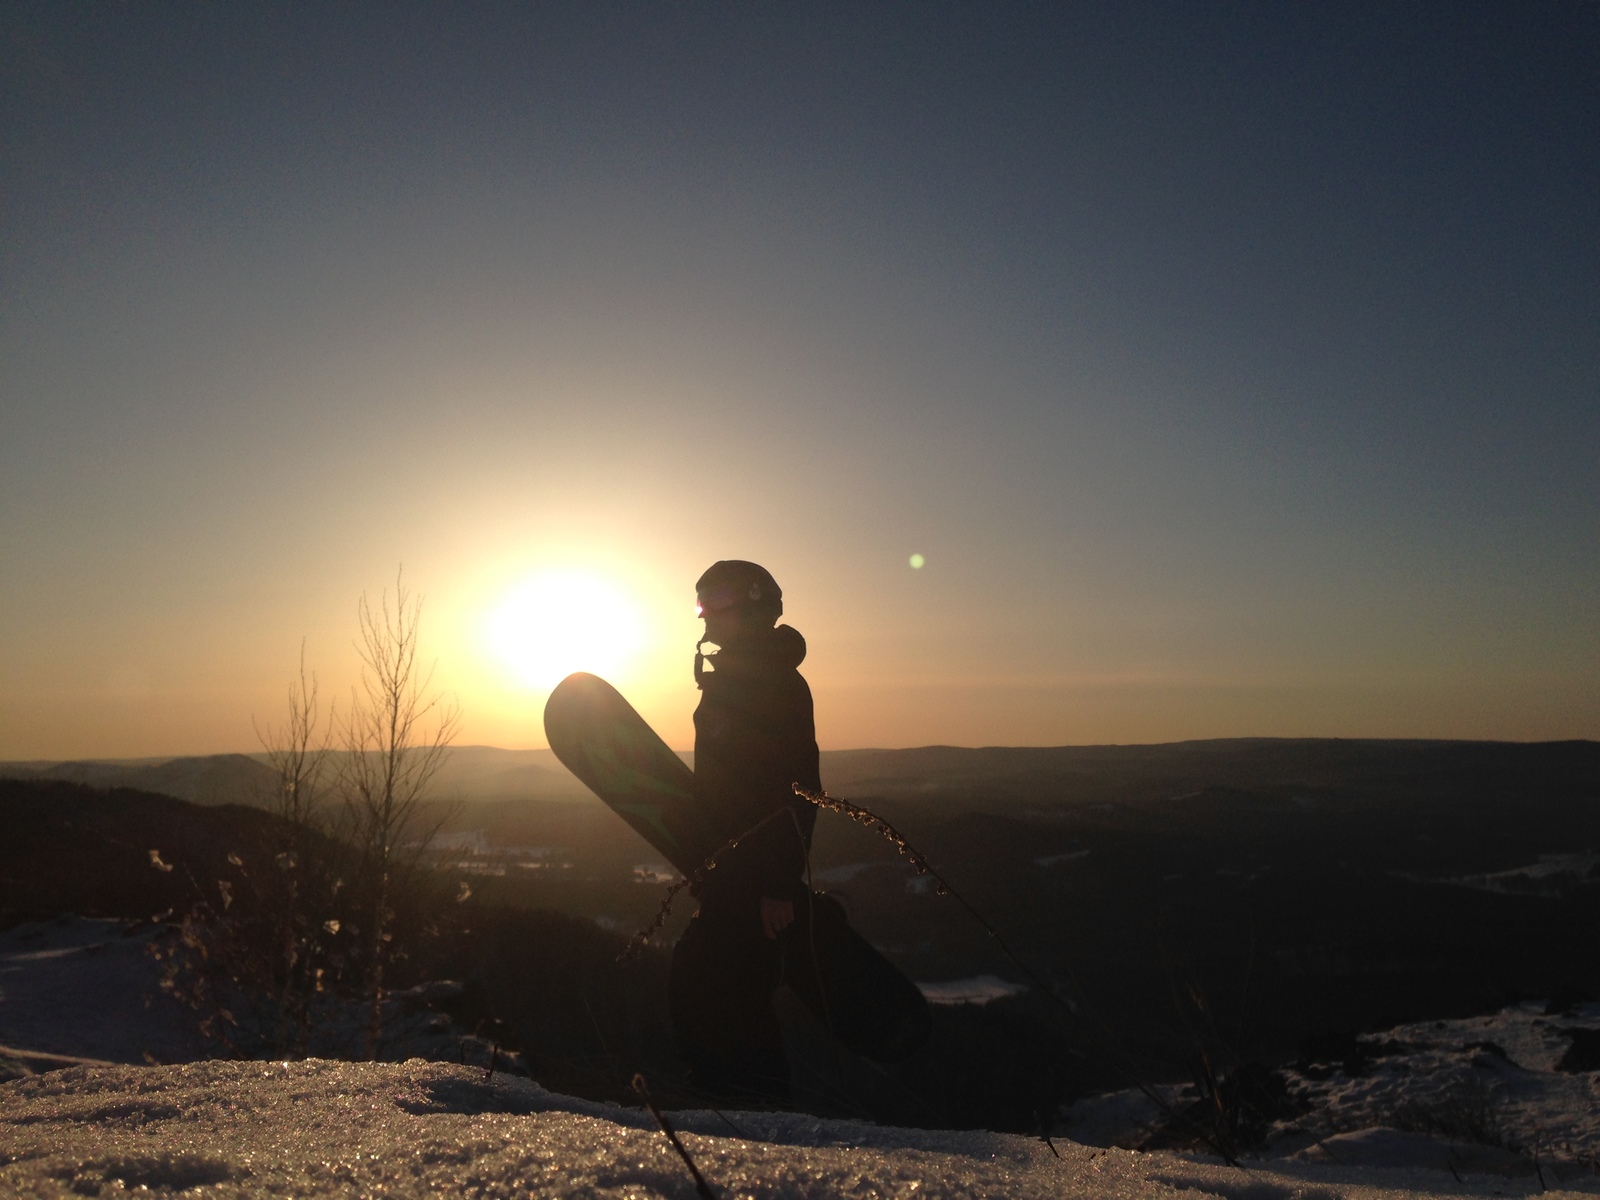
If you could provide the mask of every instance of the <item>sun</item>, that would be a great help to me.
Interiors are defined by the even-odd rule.
[[[578,569],[548,569],[526,578],[509,590],[483,620],[485,651],[522,686],[546,691],[574,671],[586,671],[614,679],[631,661],[644,643],[644,629],[639,610],[622,589],[597,575]]]

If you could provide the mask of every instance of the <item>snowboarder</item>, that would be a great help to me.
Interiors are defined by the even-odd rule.
[[[706,625],[695,659],[695,677],[702,696],[695,713],[695,778],[698,794],[749,834],[721,855],[696,892],[701,905],[673,951],[669,987],[671,1016],[677,1041],[696,1089],[717,1097],[783,1101],[789,1096],[789,1073],[772,998],[777,985],[812,971],[804,936],[811,899],[804,877],[816,806],[794,793],[793,784],[820,791],[812,696],[798,668],[806,653],[805,639],[789,625],[775,625],[783,610],[781,590],[769,572],[754,563],[727,559],[713,564],[696,583],[698,610]],[[708,641],[717,651],[703,654]]]

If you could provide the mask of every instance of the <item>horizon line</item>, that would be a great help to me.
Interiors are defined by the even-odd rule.
[[[879,746],[820,749],[822,755],[896,753],[939,750],[980,751],[1034,751],[1156,748],[1229,743],[1334,743],[1409,745],[1506,745],[1539,746],[1600,744],[1600,738],[1515,739],[1507,738],[1364,737],[1313,735],[1239,735],[1227,737],[1195,738],[1156,742],[1118,742],[1035,744],[991,744],[968,746],[946,743],[930,743],[903,747]],[[77,763],[101,765],[155,765],[187,759],[241,757],[255,760],[264,758],[269,752],[233,750],[193,753],[10,759],[0,760],[0,767],[44,767]],[[488,750],[503,753],[553,752],[548,746],[506,747],[474,743],[449,747],[450,751]],[[692,748],[670,747],[677,754],[693,753]],[[329,747],[327,753],[348,753],[341,748]]]

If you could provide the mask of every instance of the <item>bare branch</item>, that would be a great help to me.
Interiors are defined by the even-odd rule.
[[[276,791],[270,807],[286,822],[292,838],[318,818],[322,797],[322,783],[332,732],[332,711],[324,721],[319,714],[318,686],[315,673],[308,675],[305,662],[305,644],[302,640],[298,677],[290,683],[285,724],[268,726],[265,731],[252,719],[257,737],[276,776]]]
[[[371,899],[368,939],[369,1057],[375,1055],[381,1028],[384,963],[387,957],[390,890],[398,854],[415,830],[418,808],[443,764],[460,724],[458,704],[430,691],[433,667],[419,673],[417,662],[422,601],[406,588],[401,570],[397,575],[393,601],[385,590],[376,609],[364,593],[358,604],[359,636],[355,646],[362,663],[361,681],[341,727],[344,755],[340,788],[362,858]]]

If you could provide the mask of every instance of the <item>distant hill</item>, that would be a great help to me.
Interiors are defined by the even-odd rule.
[[[1542,743],[1343,739],[1219,739],[1148,745],[876,749],[824,751],[820,759],[824,786],[847,797],[939,798],[1038,805],[1164,800],[1217,787],[1276,790],[1346,788],[1472,792],[1498,786],[1590,786],[1600,780],[1600,743],[1589,741]],[[273,792],[274,778],[262,755],[229,754],[165,759],[0,763],[0,778],[66,781],[155,792],[207,805],[226,803],[265,805]],[[444,800],[578,799],[590,794],[548,749],[509,750],[485,746],[453,747],[434,784],[434,797]]]
[[[522,796],[576,796],[588,794],[585,788],[548,749],[508,750],[485,746],[461,746],[452,749],[436,781],[436,792],[444,798],[479,799],[507,799]]]
[[[83,783],[102,789],[125,788],[171,796],[201,805],[240,804],[262,807],[270,805],[277,779],[262,755],[227,754],[169,758],[0,763],[0,779]],[[493,747],[467,746],[452,749],[434,783],[433,792],[438,799],[478,800],[555,797],[573,798],[589,795],[581,783],[566,770],[549,750],[505,750]]]
[[[968,748],[939,746],[912,749],[832,751],[821,755],[824,784],[841,795],[1018,802],[1034,805],[1167,800],[1216,788],[1319,791],[1355,787],[1371,792],[1471,794],[1487,790],[1594,789],[1600,786],[1600,742],[1580,741],[1541,743],[1344,739],[1219,739],[1150,745]]]
[[[170,796],[204,805],[233,803],[263,806],[273,793],[276,778],[270,768],[256,759],[242,754],[221,755],[147,760],[95,760],[40,764],[0,763],[0,778],[81,783],[100,788],[124,788]]]
[[[66,912],[102,917],[147,918],[164,911],[185,910],[195,899],[199,888],[226,874],[228,854],[239,854],[252,865],[276,843],[277,818],[256,809],[231,805],[201,806],[165,795],[119,787],[105,788],[61,779],[28,781],[0,779],[0,812],[7,835],[0,841],[0,928],[24,919]],[[159,855],[165,867],[157,867],[151,854]]]

